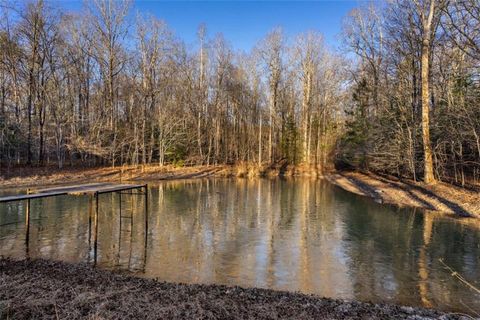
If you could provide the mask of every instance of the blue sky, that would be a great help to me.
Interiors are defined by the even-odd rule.
[[[212,37],[221,32],[234,48],[248,51],[269,31],[278,26],[282,26],[287,36],[292,36],[303,31],[314,30],[322,32],[328,45],[332,47],[338,47],[339,43],[338,36],[341,30],[342,18],[353,8],[359,4],[358,0],[349,1],[345,0],[330,1],[135,1],[133,10],[152,14],[161,19],[165,20],[178,37],[184,40],[188,44],[195,43],[197,27],[201,23],[206,23],[208,35]],[[81,1],[59,1],[58,3],[67,10],[78,10],[81,6]]]

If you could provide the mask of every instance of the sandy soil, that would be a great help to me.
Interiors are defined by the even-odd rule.
[[[99,270],[85,264],[69,264],[42,260],[18,261],[3,259],[0,263],[0,319],[184,319],[418,319],[473,319],[459,314],[447,314],[433,310],[418,308],[335,300],[308,295],[263,289],[232,287],[212,285],[191,285],[161,282]]]
[[[426,185],[420,182],[415,182],[407,180],[400,180],[394,177],[376,175],[371,173],[347,172],[338,172],[330,174],[326,177],[329,181],[346,190],[361,195],[371,197],[378,202],[409,206],[420,207],[428,210],[437,211],[456,216],[480,218],[480,192],[474,189],[470,190],[439,182],[433,185]]]

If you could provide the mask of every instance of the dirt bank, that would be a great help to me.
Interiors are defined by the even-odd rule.
[[[283,163],[279,163],[274,165],[261,167],[250,164],[246,164],[231,166],[225,165],[184,167],[164,166],[127,166],[112,168],[71,168],[59,169],[52,167],[34,168],[30,167],[7,169],[2,169],[0,176],[0,188],[23,188],[61,184],[99,182],[132,181],[151,181],[213,177],[261,177],[290,176],[319,177],[318,170],[312,167],[304,166],[290,166]],[[378,175],[355,172],[337,172],[324,176],[331,182],[344,189],[354,193],[374,198],[378,202],[412,206],[459,216],[466,216],[480,218],[480,190],[470,190],[439,182],[432,186],[428,186],[420,182],[416,182]]]
[[[318,176],[319,171],[312,167],[304,166],[292,166],[281,162],[273,165],[260,167],[254,164],[197,166],[186,167],[164,166],[132,166],[92,168],[87,168],[71,167],[60,169],[53,167],[19,167],[7,169],[3,167],[0,172],[0,187],[13,188],[26,188],[40,185],[45,186],[54,184],[71,183],[76,183],[126,181],[149,181],[179,179],[189,179],[211,177],[250,177],[267,176],[271,177],[280,176]]]
[[[344,301],[321,298],[310,295],[260,289],[249,289],[212,285],[192,285],[168,283],[122,275],[96,269],[86,264],[69,264],[42,260],[18,261],[3,259],[0,263],[0,319],[25,319],[37,318],[66,319],[120,319],[134,318],[139,319],[312,319],[472,319],[458,314],[446,314],[433,310],[418,308]]]
[[[377,175],[370,173],[348,172],[338,172],[329,175],[326,177],[329,181],[346,190],[354,193],[374,198],[378,202],[418,207],[434,211],[438,211],[457,216],[480,218],[480,192],[477,190],[469,190],[440,182],[433,185],[426,185],[420,182],[415,182],[408,180],[400,180],[394,177]]]

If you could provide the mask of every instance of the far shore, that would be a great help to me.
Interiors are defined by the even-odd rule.
[[[350,192],[369,197],[380,203],[388,203],[400,206],[411,206],[459,217],[480,218],[480,193],[478,188],[461,188],[447,183],[439,182],[433,185],[427,185],[421,182],[416,182],[409,180],[401,180],[395,177],[379,175],[372,173],[332,171],[322,175],[316,168],[309,166],[294,166],[283,164],[260,167],[256,165],[243,164],[232,166],[228,165],[192,166],[178,167],[170,166],[129,166],[90,168],[68,167],[61,169],[50,167],[16,167],[12,169],[2,168],[0,172],[0,188],[15,188],[24,189],[42,186],[97,182],[124,182],[193,179],[213,177],[233,178],[280,177],[296,177],[325,178],[330,182]]]
[[[123,182],[193,179],[213,177],[233,177],[244,178],[290,176],[319,177],[319,170],[308,166],[293,166],[280,163],[280,164],[260,166],[254,164],[222,165],[177,166],[169,165],[164,166],[150,165],[84,168],[80,167],[66,167],[59,169],[55,167],[16,167],[8,169],[4,168],[0,169],[0,187],[7,188],[25,188],[70,183],[108,182],[125,181]]]

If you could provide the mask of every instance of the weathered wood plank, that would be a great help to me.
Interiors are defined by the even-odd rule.
[[[50,192],[48,193],[44,192],[46,193],[32,194],[12,195],[13,196],[0,197],[0,203],[5,202],[19,201],[31,199],[41,198],[55,196],[65,195],[68,193],[64,192]]]
[[[28,194],[15,195],[3,197],[0,197],[0,203],[5,202],[20,201],[24,200],[48,197],[66,195],[81,195],[98,193],[99,194],[112,192],[116,192],[135,189],[143,188],[145,185],[129,184],[98,183],[94,183],[90,184],[87,184],[57,187],[35,190],[32,191]]]
[[[55,191],[64,192],[62,191],[70,192],[68,191],[73,191],[77,189],[86,188],[90,188],[106,186],[112,186],[112,183],[102,182],[104,183],[91,183],[75,185],[65,185],[51,188],[33,189],[29,189],[31,194],[32,193],[47,193]]]

